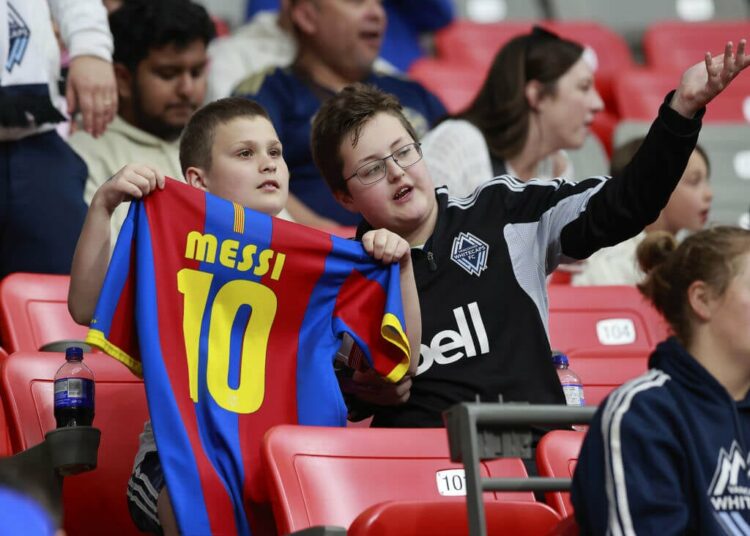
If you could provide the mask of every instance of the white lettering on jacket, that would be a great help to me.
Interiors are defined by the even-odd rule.
[[[475,301],[470,304],[452,309],[458,330],[443,330],[434,335],[429,345],[421,344],[421,358],[417,371],[417,375],[424,373],[431,368],[433,364],[446,365],[453,363],[464,357],[471,358],[488,354],[490,350],[488,338],[478,306]],[[470,326],[472,327],[478,344],[478,351],[471,331]],[[469,314],[467,319],[466,310]]]

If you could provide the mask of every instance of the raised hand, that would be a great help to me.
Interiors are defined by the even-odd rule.
[[[362,244],[367,253],[375,259],[387,264],[398,262],[402,264],[410,262],[410,247],[407,241],[395,233],[386,229],[379,229],[369,231],[362,236]]]
[[[750,64],[750,56],[745,55],[746,39],[741,39],[735,53],[732,41],[726,43],[724,54],[714,57],[707,51],[704,61],[692,66],[683,73],[680,84],[673,97],[670,106],[685,117],[692,117],[698,111],[724,90],[737,75]]]
[[[141,198],[157,189],[163,189],[165,185],[165,176],[149,164],[129,164],[121,169],[98,189],[92,201],[92,206],[102,207],[109,215],[123,202]]]

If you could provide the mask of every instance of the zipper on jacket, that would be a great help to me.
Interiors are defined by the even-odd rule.
[[[434,272],[437,271],[437,265],[435,261],[433,253],[431,251],[427,251],[426,253],[429,267],[430,271]]]

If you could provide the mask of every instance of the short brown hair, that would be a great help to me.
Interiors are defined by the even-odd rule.
[[[353,146],[357,145],[363,126],[376,115],[380,113],[387,113],[397,118],[414,141],[418,141],[418,137],[414,128],[404,115],[402,107],[397,98],[370,85],[358,83],[347,87],[323,103],[313,119],[311,137],[311,150],[315,164],[333,193],[340,191],[347,192],[347,187],[343,175],[343,162],[340,149],[345,138],[349,136]]]
[[[211,102],[195,112],[184,129],[179,148],[180,165],[184,176],[187,167],[198,167],[206,171],[210,170],[212,159],[212,149],[214,141],[216,128],[238,118],[249,118],[262,117],[271,121],[267,111],[258,103],[249,99],[240,97],[228,97]]]
[[[719,296],[723,295],[733,278],[740,270],[738,259],[744,254],[750,253],[750,231],[738,227],[718,226],[694,233],[677,246],[676,238],[669,233],[661,231],[649,233],[637,249],[638,262],[648,277],[637,287],[664,316],[675,334],[685,346],[691,343],[692,336],[692,314],[687,297],[688,288],[695,281],[703,281]]]

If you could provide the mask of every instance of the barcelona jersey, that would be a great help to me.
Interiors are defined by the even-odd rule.
[[[251,534],[245,509],[250,502],[264,500],[259,456],[262,434],[276,423],[345,426],[346,410],[332,366],[342,335],[349,334],[361,348],[370,366],[386,378],[397,382],[408,369],[409,344],[405,335],[398,265],[385,266],[373,260],[357,243],[247,209],[192,187],[168,179],[166,188],[133,203],[117,242],[87,339],[143,376],[158,452],[182,534]]]

